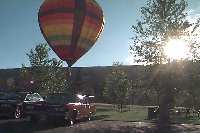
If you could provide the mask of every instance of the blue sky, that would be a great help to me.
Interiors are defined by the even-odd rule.
[[[96,43],[90,50],[90,51],[78,60],[73,66],[77,67],[92,66],[110,66],[115,61],[123,62],[125,64],[130,64],[130,56],[128,50],[132,35],[131,29],[131,25],[135,24],[137,19],[139,18],[139,8],[144,5],[146,0],[97,0],[103,9],[106,23],[105,28],[100,38]],[[0,3],[0,57],[0,68],[12,68],[21,67],[21,64],[24,63],[28,65],[28,59],[26,55],[27,52],[36,45],[40,43],[45,43],[46,41],[44,40],[39,28],[37,20],[37,13],[40,6],[43,0],[1,0]],[[200,5],[200,0],[189,0],[189,4],[191,8],[191,14],[195,15],[199,13]],[[51,57],[57,57],[52,51],[51,53]],[[63,65],[67,66],[66,64]]]

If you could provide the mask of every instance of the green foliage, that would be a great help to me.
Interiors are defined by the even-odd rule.
[[[200,63],[197,62],[187,61],[184,66],[185,66],[185,75],[187,75],[187,77],[183,79],[182,86],[181,85],[182,89],[180,94],[182,97],[183,105],[187,107],[191,107],[197,109],[199,109],[200,100],[199,96],[200,90]]]
[[[48,94],[46,93],[64,92],[71,87],[69,87],[69,82],[67,79],[67,75],[62,67],[62,64],[63,62],[54,58],[52,59],[49,58],[49,54],[50,50],[47,44],[38,44],[33,50],[32,48],[28,54],[27,52],[27,55],[29,59],[31,67],[29,68],[25,67],[25,65],[22,66],[21,76],[29,80],[28,87],[29,87],[35,91],[39,91],[41,93]],[[30,84],[30,81],[32,81],[35,83]]]
[[[47,44],[39,44],[38,46],[37,44],[35,48],[30,50],[30,52],[26,54],[28,56],[30,63],[31,66],[34,67],[42,67],[46,66],[48,67],[50,62],[52,61],[49,58],[49,54],[48,54],[50,50]]]
[[[106,79],[105,84],[103,95],[107,98],[107,100],[113,103],[117,103],[122,105],[126,100],[126,98],[128,91],[129,85],[130,87],[129,81],[127,77],[127,74],[122,70],[116,67],[114,67],[112,71],[108,76]]]
[[[141,10],[141,20],[138,20],[137,24],[132,26],[133,32],[134,30],[133,44],[134,45],[130,46],[131,52],[136,57],[134,61],[150,64],[161,64],[167,62],[167,59],[165,54],[164,53],[164,48],[167,42],[170,38],[178,38],[183,35],[185,35],[185,30],[191,26],[187,20],[186,19],[186,12],[187,2],[184,0],[147,0],[146,6],[142,7]]]

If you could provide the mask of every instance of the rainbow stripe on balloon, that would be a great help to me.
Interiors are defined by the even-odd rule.
[[[59,57],[63,60],[67,62],[69,66],[73,65],[76,61],[92,47],[95,43],[99,37],[104,27],[104,23],[103,12],[100,6],[96,2],[95,0],[45,0],[39,9],[38,18],[39,23],[41,31],[48,43]]]

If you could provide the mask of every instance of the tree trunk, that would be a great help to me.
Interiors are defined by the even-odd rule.
[[[123,104],[121,102],[120,107],[120,112],[122,112]]]
[[[160,112],[158,124],[158,128],[159,132],[166,133],[170,133],[170,117],[169,113],[170,105],[170,97],[172,96],[166,94],[169,94],[170,90],[170,88],[166,87],[163,92],[165,92],[162,96],[161,100],[159,114]]]
[[[162,79],[161,77],[160,81],[162,84],[163,91],[162,89],[161,91],[160,108],[160,112],[158,124],[158,129],[160,133],[171,133],[170,126],[170,108],[172,108],[173,98],[174,79],[175,78],[173,74],[173,68],[169,63],[169,68],[165,70],[163,74],[162,72]]]
[[[135,94],[132,94],[131,97],[131,105],[134,105],[135,101]]]
[[[156,100],[156,104],[159,105],[160,103],[160,94],[157,90],[156,92],[157,93]]]

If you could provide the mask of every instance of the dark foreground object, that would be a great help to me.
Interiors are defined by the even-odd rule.
[[[22,103],[23,102],[25,97],[27,93],[28,92],[0,92],[0,117],[7,117],[14,118],[14,117],[16,118],[20,118],[20,113],[16,112],[17,106],[17,105]]]
[[[26,119],[16,120],[11,119],[9,120],[1,119],[0,122],[0,133],[25,133],[23,132],[30,133],[111,133],[109,132],[116,133],[155,133],[155,125],[151,123],[137,122],[130,122],[110,121],[104,121],[100,120],[90,121],[81,121],[77,123],[73,126],[72,127],[68,127],[59,122],[56,122],[50,123],[46,121],[41,121],[38,123],[32,123]],[[174,124],[176,125],[172,125],[173,133],[196,133],[200,132],[200,125],[182,124]]]

